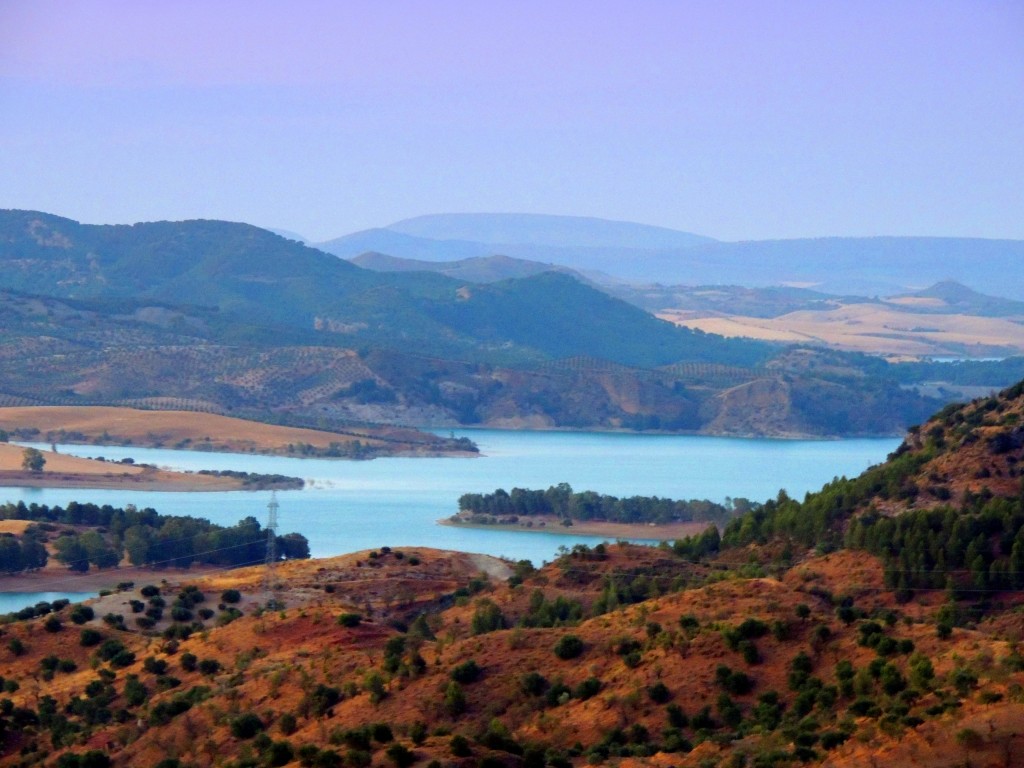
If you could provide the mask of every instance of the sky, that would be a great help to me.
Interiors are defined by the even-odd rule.
[[[661,225],[727,240],[830,236],[925,235],[1024,239],[1024,2],[854,0],[671,0],[515,0],[196,1],[0,0],[0,208],[38,209],[94,224],[214,217],[288,230],[317,241],[423,214],[447,212],[518,212],[592,216]]]

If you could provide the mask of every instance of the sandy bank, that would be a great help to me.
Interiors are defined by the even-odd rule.
[[[11,444],[0,444],[0,487],[48,488],[126,489],[157,491],[224,491],[242,489],[242,482],[234,478],[174,472],[146,467],[107,462],[65,455],[48,451],[41,451],[46,461],[44,469],[40,472],[22,470],[23,447]]]

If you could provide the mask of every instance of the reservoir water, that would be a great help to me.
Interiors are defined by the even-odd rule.
[[[471,430],[464,433],[478,443],[483,455],[478,458],[383,458],[365,462],[291,458],[124,447],[59,445],[62,453],[119,460],[125,458],[178,470],[227,469],[300,476],[308,481],[304,490],[278,492],[280,532],[298,531],[309,539],[312,556],[326,556],[382,546],[422,546],[471,551],[540,562],[552,559],[560,546],[581,542],[595,544],[601,539],[571,534],[527,533],[442,526],[435,521],[455,514],[460,494],[516,488],[544,488],[565,481],[577,489],[618,495],[654,495],[673,498],[708,498],[715,501],[738,496],[761,502],[783,489],[796,498],[840,475],[852,476],[883,460],[900,442],[894,438],[821,441],[720,438],[695,436]],[[198,516],[228,526],[251,514],[264,523],[269,492],[144,492],[140,491],[0,488],[0,500],[64,505],[73,500],[124,506],[153,507],[160,513]]]

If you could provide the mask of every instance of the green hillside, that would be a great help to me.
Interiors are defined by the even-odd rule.
[[[683,359],[713,360],[724,354],[732,361],[756,362],[767,356],[768,347],[748,342],[710,342],[700,334],[672,327],[569,278],[530,277],[464,296],[463,282],[428,273],[382,274],[359,269],[348,262],[249,225],[218,221],[155,222],[123,226],[90,226],[47,214],[24,211],[0,211],[0,288],[54,297],[80,299],[130,299],[215,308],[223,319],[208,327],[219,339],[253,339],[253,326],[286,330],[286,336],[309,343],[354,346],[367,343],[440,355],[508,362],[574,354],[600,355],[624,364],[668,364]]]

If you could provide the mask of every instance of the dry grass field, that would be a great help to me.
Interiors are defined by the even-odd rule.
[[[110,407],[39,406],[0,408],[0,429],[11,431],[21,428],[36,428],[42,433],[78,433],[83,439],[68,441],[186,448],[200,446],[235,452],[273,453],[285,450],[288,444],[306,443],[319,448],[327,448],[332,443],[344,443],[357,439],[351,436],[309,429],[278,426],[207,413],[179,411],[157,411]]]
[[[46,462],[43,472],[36,474],[69,474],[105,476],[114,474],[129,477],[141,475],[146,471],[143,467],[110,463],[106,462],[43,451]],[[22,472],[23,447],[12,444],[0,444],[0,472]]]
[[[45,487],[117,489],[130,488],[138,490],[167,491],[214,491],[237,490],[242,488],[242,481],[234,478],[168,471],[149,467],[127,465],[64,455],[42,450],[46,463],[42,472],[25,471],[22,467],[23,447],[11,444],[0,444],[0,487],[20,487],[41,488]]]
[[[1015,354],[1024,353],[1024,327],[1018,318],[983,317],[958,314],[924,314],[900,310],[907,300],[885,304],[851,304],[827,311],[799,311],[772,318],[713,315],[698,312],[667,309],[658,313],[659,317],[679,325],[729,337],[743,337],[774,341],[820,344],[839,349],[876,354],[911,357],[957,355],[975,350],[982,356],[996,349]]]

